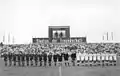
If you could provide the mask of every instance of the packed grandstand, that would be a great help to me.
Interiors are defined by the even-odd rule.
[[[67,43],[65,44],[61,43],[63,44],[58,43],[60,44],[56,44],[48,43],[50,44],[46,43],[48,44],[44,43],[41,43],[37,44],[21,44],[5,45],[1,46],[0,49],[0,51],[1,49],[0,54],[9,52],[12,53],[25,53],[25,54],[29,53],[27,54],[32,53],[47,52],[61,52],[66,51],[70,52],[75,51],[75,52],[80,51],[82,54],[82,52],[87,53],[119,53],[120,47],[120,43],[83,43],[67,44]]]

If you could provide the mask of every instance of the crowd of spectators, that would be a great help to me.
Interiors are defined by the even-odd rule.
[[[9,53],[28,53],[26,54],[30,53],[34,53],[45,52],[63,52],[65,51],[70,52],[75,51],[75,52],[79,51],[85,53],[104,53],[108,52],[111,53],[115,53],[119,54],[120,52],[119,53],[120,47],[120,43],[73,43],[75,44],[71,43],[73,44],[69,43],[53,43],[55,44],[49,43],[41,43],[37,44],[21,44],[17,45],[19,44],[8,45],[4,45],[0,47],[0,54],[11,52]]]

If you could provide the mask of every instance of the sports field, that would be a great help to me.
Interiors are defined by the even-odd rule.
[[[50,67],[46,66],[48,67],[4,67],[4,63],[3,60],[0,59],[0,76],[120,76],[120,66],[117,66],[113,67],[115,66],[105,67],[82,67],[84,66],[76,67],[78,66],[72,67],[64,67],[66,66],[58,67],[53,67],[55,66]]]

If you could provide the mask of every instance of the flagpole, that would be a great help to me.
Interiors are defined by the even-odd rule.
[[[103,44],[104,42],[104,36],[103,34],[102,38]]]
[[[10,32],[8,35],[8,44],[10,44]]]
[[[113,42],[113,32],[111,32],[112,40]]]
[[[5,34],[3,37],[3,43],[5,43]]]
[[[13,37],[13,45],[14,43],[14,35]]]
[[[108,31],[107,33],[107,42],[108,40]]]

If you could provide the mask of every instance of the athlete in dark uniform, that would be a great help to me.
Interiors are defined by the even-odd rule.
[[[72,59],[73,66],[75,66],[75,65],[76,53],[74,51],[71,55],[71,59]]]
[[[25,66],[25,54],[22,54],[21,56],[22,66]]]
[[[6,53],[2,55],[4,59],[5,65],[6,66],[9,64],[7,63],[8,57],[8,53],[7,55]]]
[[[30,61],[32,67],[33,65],[33,54],[30,54],[30,59],[31,63]]]
[[[8,55],[9,66],[11,66],[12,65],[13,55],[14,54],[10,53]]]
[[[50,52],[48,55],[48,61],[50,67],[51,65],[52,57],[52,53]]]
[[[20,57],[21,59],[21,54],[17,54],[18,66],[21,66],[21,60]]]
[[[40,65],[41,67],[42,65],[42,53],[40,51],[40,54],[38,54]]]
[[[65,66],[67,66],[67,63],[69,67],[69,63],[68,60],[69,56],[67,52],[65,52],[64,55]]]
[[[64,56],[60,53],[59,52],[58,57],[59,65],[62,66],[62,56]]]
[[[26,63],[28,67],[29,65],[29,59],[30,55],[28,54],[24,55],[26,56]]]
[[[47,54],[44,52],[43,54],[44,66],[46,66],[47,60]]]
[[[54,63],[55,67],[57,62],[57,58],[58,58],[56,53],[54,53],[53,57]]]
[[[38,54],[34,54],[34,56],[35,66],[39,65],[38,64]]]
[[[13,65],[16,66],[16,62],[17,58],[16,60],[16,54],[13,54]]]

